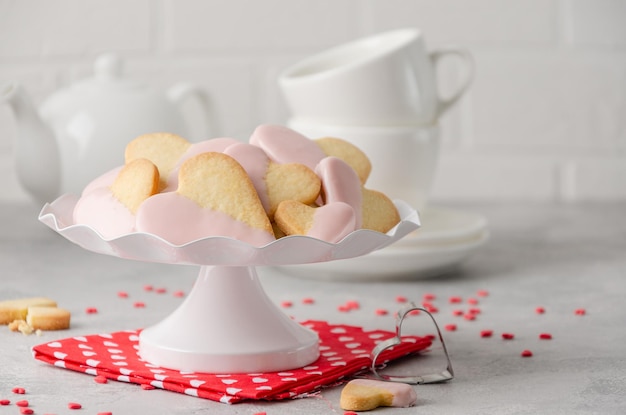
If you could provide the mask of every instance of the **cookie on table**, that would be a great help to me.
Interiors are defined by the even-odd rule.
[[[55,307],[29,307],[26,319],[26,323],[35,330],[61,330],[68,329],[70,326],[71,313],[67,310]]]
[[[30,298],[26,298],[10,300],[0,301],[0,324],[4,325],[9,324],[15,320],[25,320],[28,312],[28,308],[33,306],[48,307],[56,307],[57,305],[56,301],[45,297],[32,297]]]
[[[415,391],[412,386],[402,383],[386,382],[378,380],[364,379],[354,379],[347,383],[342,390],[340,398],[340,407],[345,410],[354,411],[368,411],[382,406],[389,407],[410,407],[416,405],[417,397]]]

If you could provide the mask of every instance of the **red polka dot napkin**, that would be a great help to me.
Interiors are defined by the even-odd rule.
[[[37,359],[55,366],[95,376],[103,376],[109,379],[159,388],[225,403],[234,403],[254,399],[277,400],[300,396],[334,384],[351,375],[368,369],[371,364],[370,352],[377,343],[395,336],[395,333],[380,330],[366,331],[359,327],[344,325],[331,325],[323,321],[308,321],[301,323],[317,332],[320,338],[320,358],[307,367],[282,372],[237,374],[232,375],[184,372],[158,367],[142,361],[137,354],[139,331],[125,331],[68,338],[43,344],[33,347],[33,355]],[[431,341],[426,338],[405,336],[401,344],[384,351],[379,360],[393,360],[414,352],[422,351],[430,346]]]

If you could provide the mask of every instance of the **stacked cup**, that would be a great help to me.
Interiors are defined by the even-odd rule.
[[[422,33],[416,29],[408,28],[378,34],[335,47],[299,62],[283,71],[279,77],[279,84],[292,115],[288,122],[288,126],[312,138],[332,136],[348,140],[363,150],[372,161],[373,169],[368,182],[368,188],[382,190],[392,198],[403,199],[420,211],[426,206],[437,163],[439,143],[439,130],[438,121],[441,115],[456,102],[468,87],[472,79],[473,67],[471,55],[461,48],[450,47],[427,51]],[[465,66],[467,75],[450,97],[442,100],[437,89],[436,69],[441,57],[455,54]]]
[[[323,279],[375,278],[406,274],[428,276],[450,270],[486,239],[485,221],[482,217],[427,206],[438,158],[439,146],[439,119],[463,94],[471,82],[473,74],[473,63],[470,53],[461,48],[449,47],[427,51],[422,33],[418,29],[408,28],[378,34],[335,47],[301,61],[286,69],[279,75],[279,84],[292,115],[287,126],[311,138],[330,136],[348,140],[365,152],[372,162],[372,171],[366,184],[368,188],[382,191],[392,198],[405,200],[420,212],[423,228],[405,241],[363,258],[289,267],[290,274]],[[455,55],[464,67],[466,75],[451,95],[444,99],[438,92],[436,74],[441,58]]]

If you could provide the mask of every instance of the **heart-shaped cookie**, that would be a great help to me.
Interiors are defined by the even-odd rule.
[[[321,207],[313,207],[300,202],[287,200],[280,203],[275,215],[275,221],[279,228],[287,235],[306,235],[333,243],[337,243],[355,229],[356,218],[355,213],[351,206],[342,202],[336,202],[325,205]]]
[[[371,162],[365,153],[355,145],[343,139],[332,137],[325,137],[314,140],[314,141],[324,152],[328,156],[333,156],[345,161],[348,165],[354,169],[360,179],[361,183],[365,184],[371,172]]]

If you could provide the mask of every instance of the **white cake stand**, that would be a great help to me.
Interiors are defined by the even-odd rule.
[[[72,212],[79,197],[72,195],[64,195],[42,209],[38,219],[70,241],[90,251],[128,259],[175,264],[200,265],[200,271],[197,281],[184,302],[170,315],[160,322],[141,331],[139,343],[139,352],[142,359],[157,366],[189,372],[225,373],[246,373],[280,371],[303,367],[315,361],[319,355],[317,334],[294,321],[281,311],[267,296],[260,283],[255,267],[322,262],[356,257],[387,246],[418,228],[420,224],[417,212],[401,201],[395,201],[402,219],[400,223],[386,234],[367,230],[355,231],[336,244],[305,236],[284,237],[262,247],[256,247],[238,240],[222,237],[209,237],[180,246],[174,245],[154,235],[143,233],[131,233],[108,241],[89,226],[73,223]]]

